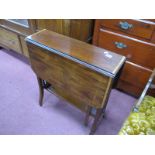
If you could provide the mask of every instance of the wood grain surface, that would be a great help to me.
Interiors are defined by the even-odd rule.
[[[83,42],[75,39],[70,38],[60,34],[51,31],[45,30],[42,31],[31,36],[27,37],[27,41],[37,45],[41,47],[44,46],[44,48],[49,49],[47,50],[59,51],[58,54],[64,54],[64,56],[69,56],[69,57],[82,62],[89,65],[100,72],[102,71],[107,73],[114,77],[117,73],[124,62],[125,61],[125,57],[121,55],[105,50],[100,48]]]

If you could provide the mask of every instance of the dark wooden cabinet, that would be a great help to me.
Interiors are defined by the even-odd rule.
[[[119,54],[121,54],[127,57],[127,61],[126,62],[121,76],[117,86],[120,89],[126,92],[135,96],[139,96],[141,93],[143,89],[146,84],[149,77],[152,72],[153,68],[155,68],[155,24],[153,21],[147,20],[122,19],[121,19],[105,19],[101,20],[96,20],[93,40],[93,44],[106,49],[110,50]]]
[[[29,56],[27,48],[24,38],[29,35],[40,30],[45,29],[51,30],[64,35],[72,37],[85,42],[90,42],[92,39],[93,32],[94,20],[88,19],[42,19],[0,19],[0,45],[1,47],[10,49],[15,51],[26,56],[26,57],[30,57]]]
[[[94,29],[93,25],[94,21],[89,19],[71,19],[73,20],[65,19],[53,19],[55,20],[47,19],[40,19],[36,20],[37,25],[37,29],[39,30],[43,29],[47,29],[64,35],[69,36],[73,38],[75,38],[85,42],[90,42],[91,38],[92,40],[93,27]]]

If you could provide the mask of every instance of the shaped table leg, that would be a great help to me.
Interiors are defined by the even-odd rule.
[[[44,93],[43,80],[41,78],[37,77],[39,88],[39,105],[42,106],[43,104],[43,99]]]
[[[97,128],[99,120],[104,113],[103,114],[103,109],[98,109],[97,108],[96,113],[93,124],[91,128],[91,130],[89,134],[91,135],[94,134]]]

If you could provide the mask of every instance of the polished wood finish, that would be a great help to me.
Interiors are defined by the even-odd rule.
[[[91,135],[94,134],[99,124],[98,124],[100,119],[102,115],[104,115],[102,111],[102,109],[97,109],[96,111],[96,115],[92,126],[91,130],[89,134]]]
[[[7,39],[8,40],[3,41],[3,39],[0,40],[0,46],[4,48],[10,49],[22,54],[27,57],[29,57],[27,50],[27,46],[25,43],[24,38],[29,35],[40,30],[45,29],[45,28],[59,33],[68,36],[87,42],[91,42],[92,38],[93,28],[94,24],[94,20],[88,19],[83,20],[81,19],[76,20],[74,19],[27,19],[28,23],[29,26],[24,26],[11,21],[10,20],[0,19],[0,27],[2,31],[3,29],[3,37],[6,35],[5,39],[8,35],[9,34],[13,34],[10,36],[13,36],[15,40],[16,44],[15,47],[13,44],[14,40],[11,41]],[[2,32],[0,30],[0,37]]]
[[[38,76],[37,78],[39,89],[39,95],[40,93],[39,98],[39,105],[42,106],[43,104],[43,100],[44,92],[43,88],[44,90],[43,83],[42,78],[41,80]]]
[[[1,43],[3,47],[3,44],[5,48],[5,46],[14,50],[18,52],[19,53],[23,53],[21,51],[21,47],[19,41],[19,39],[17,35],[9,31],[7,31],[4,29],[0,28],[0,45]]]
[[[37,29],[39,30],[46,29],[54,31],[58,33],[60,33],[65,35],[69,35],[70,33],[69,27],[70,25],[70,20],[56,19],[50,20],[52,19],[38,19],[37,22]]]
[[[90,103],[92,105],[96,107],[101,107],[103,106],[99,104],[105,104],[100,101],[103,101],[103,96],[105,93],[109,79],[105,77],[103,79],[102,76],[88,70],[88,72],[85,68],[78,66],[75,62],[75,64],[71,62],[66,62],[67,60],[63,58],[59,57],[58,57],[54,54],[50,54],[50,58],[49,56],[48,58],[46,52],[44,55],[44,51],[40,49],[35,50],[32,46],[28,45],[30,52],[30,58],[35,58],[31,60],[33,70],[34,70],[38,77],[47,81],[52,84],[52,88],[61,96],[66,99],[78,106],[78,103],[86,104]],[[82,73],[83,77],[80,77]],[[37,52],[39,53],[37,56]]]
[[[57,33],[46,30],[43,30],[33,35],[26,38],[29,51],[30,59],[32,67],[38,78],[46,81],[51,84],[52,90],[65,99],[77,107],[84,111],[87,111],[85,122],[88,123],[89,116],[91,107],[96,108],[97,110],[92,128],[90,133],[94,133],[96,129],[97,123],[101,115],[101,111],[106,108],[107,101],[111,88],[113,82],[119,71],[123,65],[125,61],[125,57],[111,52],[77,40],[61,35]],[[40,99],[42,102],[42,93]]]
[[[37,28],[38,30],[47,29],[58,33],[63,34],[67,36],[81,40],[86,42],[90,42],[92,38],[93,26],[93,22],[95,21],[88,19],[71,19],[73,20],[65,19],[52,19],[54,20],[48,19],[39,19],[35,21],[37,22]]]
[[[51,31],[45,30],[44,30],[40,32],[42,33],[36,33],[36,35],[30,36],[30,37],[26,39],[32,41],[30,40],[35,41],[36,44],[40,42],[44,45],[45,45],[49,48],[60,51],[67,56],[68,55],[71,57],[76,57],[78,61],[79,60],[84,61],[82,62],[86,64],[92,64],[91,67],[101,71],[108,70],[108,73],[114,75],[117,73],[120,68],[120,63],[123,63],[125,57],[122,57],[122,56],[112,52],[90,45],[78,40],[67,37]]]
[[[135,94],[139,95],[137,96],[141,95],[141,90],[143,90],[143,86],[147,83],[149,77],[152,72],[152,70],[148,69],[145,68],[135,64],[128,61],[125,64],[124,69],[123,67],[122,75],[121,75],[117,86],[118,88],[123,90],[128,93],[133,95],[136,96]]]
[[[154,43],[155,43],[155,31],[154,31],[151,38],[151,42]]]
[[[99,46],[107,49],[113,51],[117,52],[119,54],[126,56],[129,61],[134,63],[137,64],[138,64],[147,68],[152,69],[155,67],[155,44],[146,42],[133,38],[109,31],[105,30],[101,30],[98,40],[98,44]],[[120,43],[120,42],[127,46],[124,48],[118,48],[116,44],[115,44],[116,42]],[[149,62],[151,63],[148,63]]]
[[[101,26],[115,30],[122,32],[125,34],[128,34],[144,38],[149,39],[151,39],[152,34],[155,28],[155,24],[153,22],[145,20],[125,19],[114,19],[112,20],[108,19],[104,19],[106,20],[101,20]],[[128,24],[132,24],[132,27],[127,30],[122,29],[120,23],[123,22],[127,22]]]
[[[119,78],[122,80],[127,81],[134,84],[135,85],[139,86],[137,87],[142,87],[142,85],[146,84],[146,83],[148,79],[150,74],[151,74],[152,70],[148,69],[145,68],[138,65],[132,63],[128,61],[127,60],[123,69],[122,76]],[[132,75],[139,75],[136,78]],[[144,78],[141,78],[142,77]]]
[[[138,97],[142,92],[152,71],[155,66],[155,43],[154,45],[155,39],[155,23],[152,21],[146,20],[124,19],[105,19],[103,20],[96,20],[95,25],[93,41],[93,44],[108,50],[110,50],[116,53],[121,54],[127,57],[128,62],[126,63],[119,81],[117,87],[122,90],[128,93]],[[126,25],[123,28],[120,24],[121,22],[127,24],[131,24],[131,27],[127,28]]]

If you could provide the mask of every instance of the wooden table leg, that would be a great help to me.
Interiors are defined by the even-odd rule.
[[[96,110],[96,114],[94,120],[94,121],[89,134],[91,135],[94,134],[97,128],[98,123],[101,116],[103,112],[103,109],[98,109]]]
[[[42,106],[43,105],[43,101],[44,91],[43,82],[41,78],[37,77],[39,88],[39,105]]]
[[[92,108],[93,107],[89,106],[87,108],[85,119],[85,123],[84,121],[85,126],[88,126],[89,118]]]

